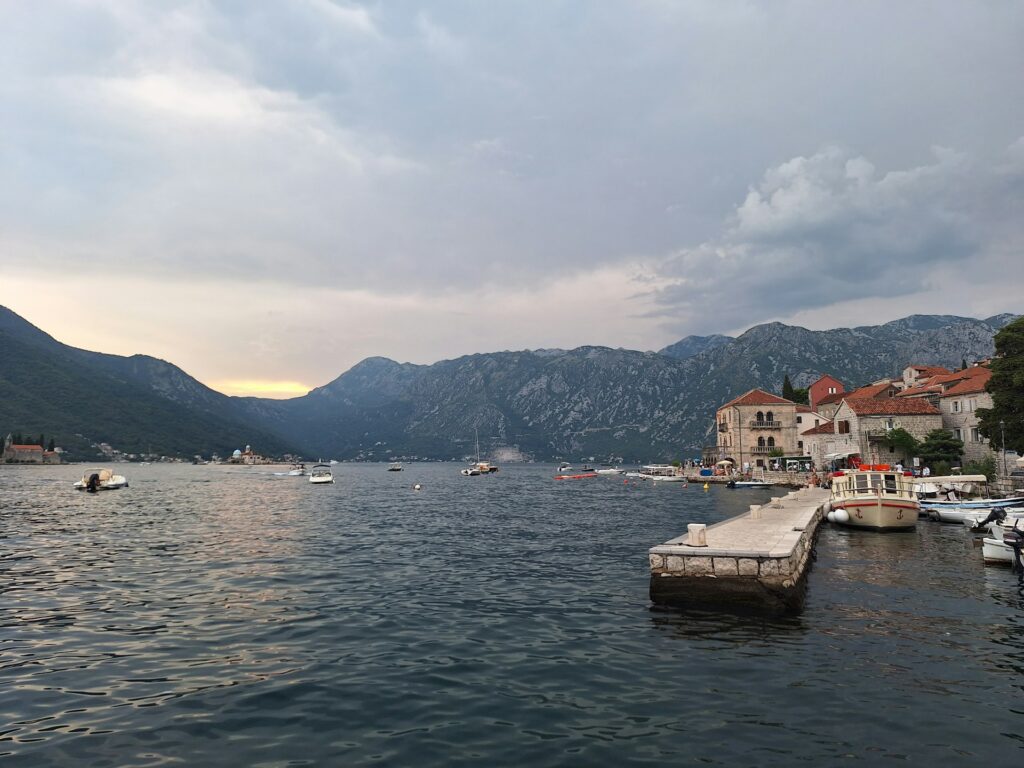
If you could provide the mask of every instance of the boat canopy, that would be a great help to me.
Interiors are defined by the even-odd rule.
[[[853,449],[824,455],[824,459],[830,461],[841,458],[845,458],[850,456],[857,455],[861,452],[857,449]]]
[[[99,468],[93,468],[86,471],[83,476],[83,481],[88,482],[91,476],[94,474],[99,475],[99,482],[106,482],[111,480],[113,476],[113,471],[109,469]]]
[[[921,485],[927,484],[944,485],[970,483],[988,483],[986,475],[972,474],[970,475],[962,475],[940,476],[917,477],[913,478],[915,483]]]

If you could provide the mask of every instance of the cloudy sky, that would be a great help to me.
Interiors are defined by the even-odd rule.
[[[671,2],[667,0],[490,2],[293,0],[287,3],[84,0],[38,4],[0,0],[0,302],[68,344],[122,354],[143,352],[168,359],[221,391],[282,396],[323,384],[369,354],[422,363],[478,351],[599,344],[653,350],[690,333],[731,332],[773,319],[818,328],[882,322],[916,312],[985,316],[1024,308],[1024,4],[1013,2]]]

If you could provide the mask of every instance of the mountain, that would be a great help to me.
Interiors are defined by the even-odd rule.
[[[373,357],[310,395],[267,407],[274,419],[262,423],[296,441],[301,439],[324,455],[381,459],[390,456],[457,457],[473,453],[473,432],[477,427],[484,450],[511,444],[539,458],[619,455],[627,459],[667,459],[696,455],[704,443],[713,439],[714,412],[720,404],[754,386],[778,392],[787,373],[795,386],[806,386],[824,373],[836,375],[851,387],[887,376],[897,376],[910,363],[958,367],[963,359],[974,360],[992,355],[994,328],[986,322],[962,317],[917,315],[877,326],[817,331],[776,323],[755,326],[739,337],[681,359],[666,355],[600,347],[478,354],[421,367]]]
[[[0,309],[0,431],[51,435],[76,458],[88,458],[95,454],[90,444],[105,442],[124,452],[155,452],[185,456],[196,454],[227,453],[248,443],[257,444],[270,454],[295,451],[291,444],[272,433],[253,427],[246,412],[229,397],[209,389],[172,364],[144,355],[125,357],[87,351],[62,344],[5,307]]]
[[[143,450],[150,444],[163,453],[223,452],[248,443],[262,453],[279,454],[299,447],[310,456],[379,460],[401,457],[448,459],[473,455],[478,432],[483,453],[511,445],[536,458],[621,457],[629,461],[686,458],[714,439],[714,412],[720,404],[756,386],[779,393],[785,374],[798,388],[829,372],[851,387],[899,373],[911,363],[953,367],[992,355],[994,332],[1015,316],[998,316],[984,320],[944,315],[916,315],[880,325],[817,331],[772,322],[754,327],[738,337],[690,337],[673,346],[673,354],[590,347],[476,354],[423,366],[370,357],[324,386],[292,400],[228,397],[209,389],[172,364],[144,355],[125,357],[89,352],[64,345],[7,310],[0,309],[0,428],[63,436],[72,431],[125,450]]]
[[[734,337],[716,334],[706,336],[700,336],[690,335],[660,350],[658,353],[679,359],[686,359],[702,353],[725,345],[733,341]]]

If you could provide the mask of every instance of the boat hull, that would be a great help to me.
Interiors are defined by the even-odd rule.
[[[838,524],[848,527],[880,531],[906,531],[915,528],[918,517],[918,504],[908,501],[899,501],[875,497],[844,500],[833,504],[835,510],[846,510],[848,519],[837,520]]]

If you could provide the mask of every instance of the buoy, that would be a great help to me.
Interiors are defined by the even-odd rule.
[[[413,485],[413,490],[418,491],[420,491],[422,488],[421,484],[417,483]]]
[[[710,486],[710,484],[706,482],[705,482],[703,486],[703,488],[705,491],[709,490]]]

